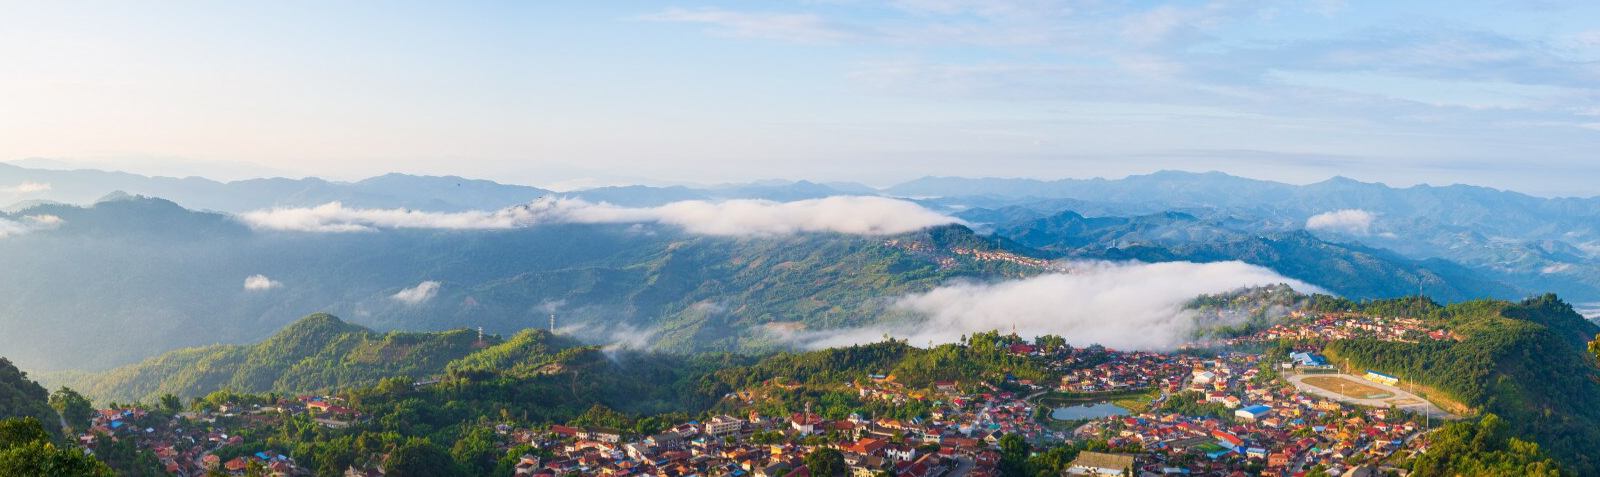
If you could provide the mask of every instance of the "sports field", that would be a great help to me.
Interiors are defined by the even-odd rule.
[[[1393,394],[1360,381],[1342,376],[1311,376],[1303,379],[1304,383],[1345,396],[1358,399],[1382,399],[1393,397]]]

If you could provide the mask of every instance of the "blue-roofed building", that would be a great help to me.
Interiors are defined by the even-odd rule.
[[[1271,407],[1263,405],[1254,405],[1235,410],[1235,416],[1242,419],[1252,420],[1256,420],[1264,418],[1270,415],[1272,411]]]
[[[1322,366],[1326,364],[1326,360],[1321,356],[1306,352],[1295,352],[1290,354],[1290,358],[1298,364],[1302,366]]]

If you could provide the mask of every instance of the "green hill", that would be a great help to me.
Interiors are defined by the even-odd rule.
[[[77,373],[46,376],[98,400],[155,402],[159,396],[169,393],[187,398],[225,389],[243,393],[289,393],[318,392],[374,385],[382,379],[397,376],[421,378],[442,373],[448,364],[480,350],[473,345],[477,338],[476,332],[463,329],[444,332],[402,332],[378,333],[327,314],[313,314],[298,321],[263,342],[249,345],[220,345],[176,350],[138,363],[98,373]],[[499,338],[487,337],[491,345],[499,344]]]
[[[60,431],[58,414],[49,404],[49,392],[39,384],[29,379],[26,373],[19,370],[6,358],[0,356],[0,421],[17,418],[33,417],[43,424],[46,430],[58,435]]]
[[[1338,308],[1380,308],[1415,315],[1432,322],[1446,324],[1465,339],[1411,343],[1358,340],[1335,341],[1327,349],[1328,356],[1361,367],[1386,371],[1434,388],[1483,413],[1504,417],[1513,433],[1529,437],[1582,476],[1600,473],[1600,459],[1591,452],[1600,440],[1600,367],[1586,349],[1588,340],[1600,333],[1600,327],[1586,320],[1552,294],[1517,302],[1480,300],[1443,306],[1415,300],[1382,301],[1363,304],[1324,302],[1323,306]]]

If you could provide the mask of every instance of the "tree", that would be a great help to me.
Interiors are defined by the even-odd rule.
[[[61,387],[50,396],[49,403],[73,429],[83,430],[89,427],[91,417],[94,411],[91,402],[79,393],[67,387]]]
[[[26,418],[0,421],[0,476],[62,476],[113,477],[113,472],[109,467],[79,450],[70,448],[59,448],[49,441],[49,435],[35,418]]]
[[[999,441],[1000,455],[999,470],[1002,477],[1026,477],[1026,463],[1031,456],[1032,448],[1021,435],[1013,433],[1002,436]]]
[[[451,454],[458,463],[469,473],[475,475],[486,475],[492,472],[499,460],[504,455],[499,451],[496,441],[494,432],[489,428],[479,426],[469,431],[457,441],[451,450]]]
[[[426,439],[411,438],[390,453],[385,463],[387,475],[391,477],[457,477],[465,475],[449,454],[441,447]]]
[[[823,477],[832,477],[846,474],[848,470],[842,452],[831,448],[818,448],[806,456],[804,460],[812,476]]]
[[[162,407],[173,413],[177,413],[183,409],[181,398],[169,393],[162,395],[159,399]]]
[[[0,449],[18,446],[37,441],[48,441],[50,437],[38,420],[31,417],[0,421]]]

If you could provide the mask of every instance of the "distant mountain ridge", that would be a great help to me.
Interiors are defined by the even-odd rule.
[[[646,207],[687,200],[756,199],[790,201],[844,195],[877,195],[876,191],[854,183],[835,183],[837,187],[805,181],[749,184],[729,184],[710,188],[631,186],[604,187],[559,193],[543,188],[452,176],[425,176],[391,173],[354,182],[339,182],[310,177],[301,179],[269,178],[223,182],[197,177],[175,178],[93,170],[28,169],[0,162],[0,186],[20,184],[48,185],[47,189],[31,193],[15,203],[0,203],[12,211],[45,201],[86,205],[114,191],[167,199],[191,209],[238,213],[274,207],[309,207],[334,202],[357,208],[402,208],[441,212],[456,212],[472,210],[495,210],[527,203],[546,196],[555,195],[632,207]]]
[[[1324,286],[1348,297],[1394,297],[1394,290],[1418,290],[1448,302],[1487,297],[1511,299],[1532,293],[1445,260],[1414,260],[1386,250],[1352,244],[1329,242],[1302,230],[1282,231],[1262,230],[1259,223],[1227,218],[1204,219],[1179,211],[1131,217],[1085,217],[1069,210],[1044,218],[1014,221],[999,226],[994,235],[1012,240],[1021,245],[1055,253],[1057,257],[1156,262],[1179,261],[1207,262],[1237,260],[1266,267],[1292,278]]]

